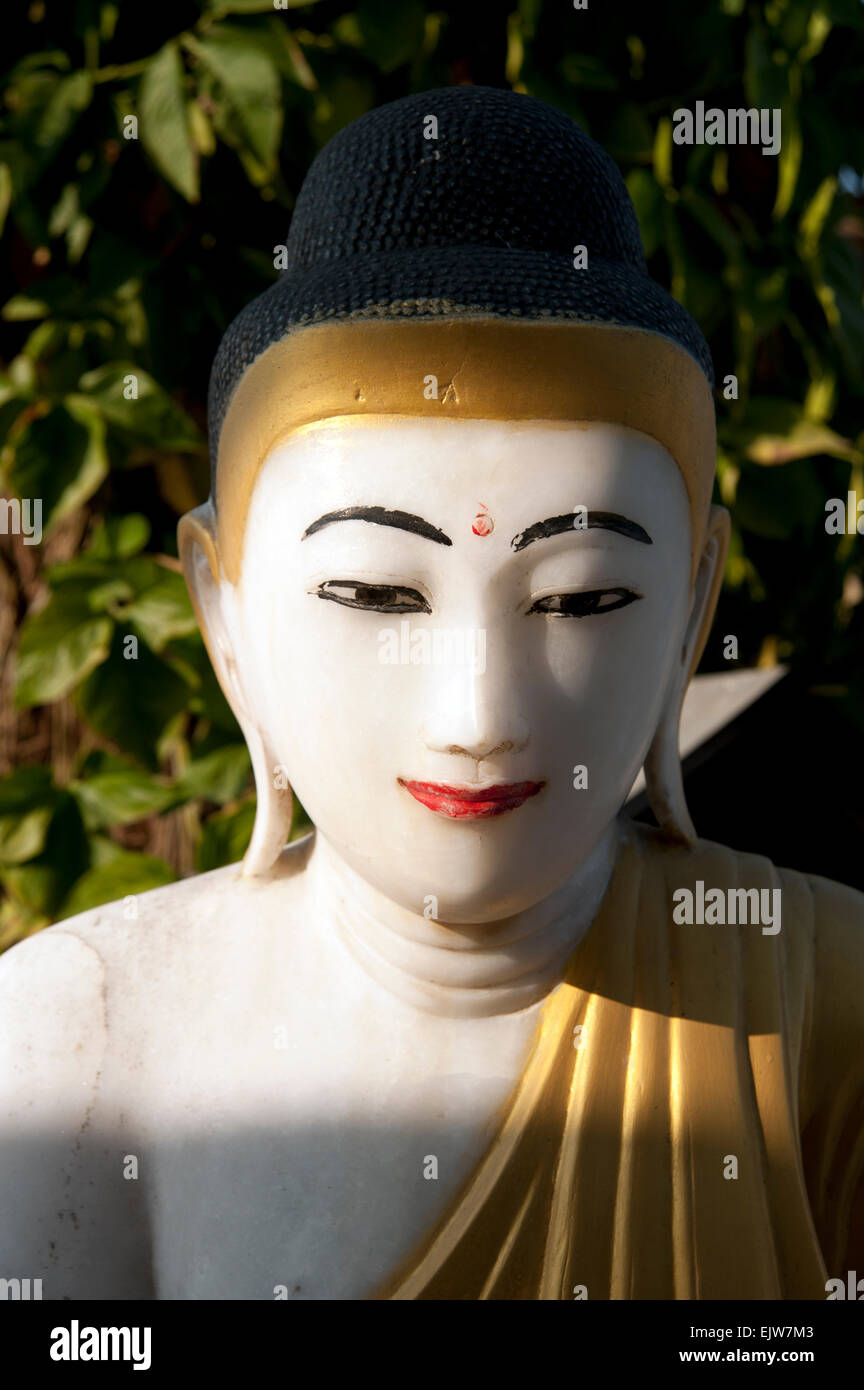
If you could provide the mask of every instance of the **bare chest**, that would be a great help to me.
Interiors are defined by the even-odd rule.
[[[170,1106],[155,1086],[141,1103],[147,1162],[146,1193],[156,1297],[174,1299],[352,1299],[369,1297],[439,1221],[491,1142],[521,1071],[534,1023],[526,1014],[488,1021],[489,1026],[402,1016],[398,1021],[367,1017],[362,1028],[347,1021],[341,1038],[306,1017],[283,1023],[265,1051],[252,1034],[226,1048],[218,1028],[210,1040],[209,1085],[203,1096],[199,1043],[173,1057]]]

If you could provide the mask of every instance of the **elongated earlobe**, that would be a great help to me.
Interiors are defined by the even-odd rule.
[[[680,720],[686,690],[699,662],[712,625],[722,583],[729,540],[730,518],[724,507],[711,506],[703,552],[695,582],[693,603],[679,662],[672,678],[659,723],[645,760],[646,789],[651,809],[663,835],[673,843],[689,845],[696,839],[696,832],[687,807],[679,749]]]
[[[209,502],[182,517],[178,530],[178,545],[187,585],[210,658],[224,694],[239,724],[250,753],[256,790],[257,805],[252,837],[243,862],[243,877],[264,876],[272,870],[290,836],[293,818],[294,797],[291,788],[266,746],[242,689],[230,635],[220,601],[220,570],[215,511]]]
[[[293,820],[294,800],[292,789],[282,775],[282,771],[268,754],[260,735],[253,728],[246,735],[252,761],[256,788],[257,805],[253,833],[243,861],[243,877],[262,877],[271,872],[290,837]]]

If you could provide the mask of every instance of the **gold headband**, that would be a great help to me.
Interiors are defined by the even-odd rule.
[[[212,571],[235,583],[239,578],[246,518],[256,477],[268,453],[297,427],[335,417],[384,414],[460,419],[592,421],[622,424],[648,434],[664,446],[677,463],[687,489],[691,515],[691,582],[696,574],[710,503],[716,456],[715,412],[710,386],[699,364],[685,349],[659,334],[614,325],[477,318],[337,321],[304,328],[271,345],[246,371],[231,399],[221,432],[215,476],[216,544],[206,546]]]

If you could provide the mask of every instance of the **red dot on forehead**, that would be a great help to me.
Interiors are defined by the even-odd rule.
[[[494,521],[488,512],[485,504],[479,503],[480,509],[474,519],[472,525],[472,532],[478,536],[488,536],[494,529]]]

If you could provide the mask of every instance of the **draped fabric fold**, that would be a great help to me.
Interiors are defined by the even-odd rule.
[[[843,1100],[821,1111],[815,1100],[810,1149],[817,1172],[804,1174],[799,1097],[813,1008],[814,948],[818,913],[812,883],[765,860],[701,841],[689,850],[666,847],[657,833],[635,825],[627,829],[610,886],[598,915],[543,1009],[533,1049],[494,1141],[440,1223],[376,1296],[397,1299],[824,1299],[827,1272],[811,1206],[810,1179],[822,1232],[847,1225],[864,1167],[864,1075],[852,1065]],[[678,888],[697,892],[698,880],[708,889],[781,890],[782,929],[770,935],[758,924],[677,923],[673,918]],[[858,970],[864,960],[864,922],[856,942]],[[840,1182],[835,1175],[840,1149],[847,1157]]]

